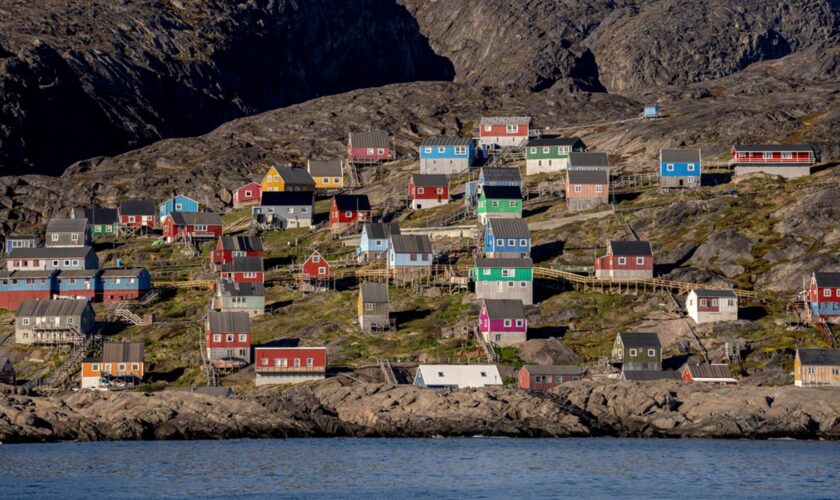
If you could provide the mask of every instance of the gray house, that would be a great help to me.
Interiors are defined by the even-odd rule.
[[[27,248],[15,249],[7,259],[7,270],[12,271],[18,270],[23,271],[63,270],[75,270],[98,269],[99,265],[98,257],[90,246],[82,247]]]
[[[314,194],[310,191],[285,191],[283,192],[263,192],[261,204],[252,208],[252,213],[255,221],[260,224],[279,229],[307,227],[312,226],[312,217]]]
[[[95,326],[95,314],[88,300],[61,299],[59,300],[29,300],[22,302],[16,313],[15,326],[16,343],[23,344],[59,344],[78,343],[82,341],[83,337],[92,333]]]
[[[358,317],[361,329],[367,332],[374,330],[381,330],[390,328],[389,309],[389,298],[387,284],[379,283],[366,282],[361,284],[359,293],[358,306]]]
[[[617,334],[611,354],[611,362],[615,364],[622,364],[622,372],[637,371],[662,371],[662,346],[656,333],[628,333],[624,332]]]
[[[90,246],[92,242],[90,226],[86,218],[74,219],[70,219],[54,218],[49,221],[46,231],[45,247],[79,247]]]
[[[262,315],[265,311],[265,289],[264,284],[260,283],[242,282],[238,283],[224,280],[218,280],[216,287],[214,308],[221,311],[246,312],[252,317]]]

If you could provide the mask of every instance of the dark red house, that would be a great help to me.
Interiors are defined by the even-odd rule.
[[[546,390],[565,382],[582,380],[585,374],[584,370],[577,366],[571,365],[526,365],[519,370],[518,377],[518,384],[521,389],[532,390]]]
[[[781,176],[787,178],[794,178],[809,175],[812,166],[816,163],[815,152],[810,144],[737,144],[732,147],[730,164],[734,167],[734,174],[739,175],[753,173],[763,173]]]
[[[330,227],[334,229],[339,229],[354,224],[366,222],[370,221],[371,215],[371,206],[367,195],[346,194],[344,195],[338,195],[333,198],[330,213]]]
[[[264,283],[264,278],[263,257],[234,257],[232,261],[221,266],[220,277],[224,280],[236,283]]]
[[[597,278],[618,280],[625,279],[652,278],[654,261],[650,243],[646,241],[609,241],[606,255],[595,259],[595,274]]]
[[[449,201],[449,183],[448,179],[445,175],[433,174],[416,174],[411,177],[408,188],[408,195],[411,201],[412,208],[416,210],[426,208],[430,208],[447,204]]]
[[[214,250],[211,257],[212,263],[218,266],[232,262],[233,258],[238,257],[264,257],[264,251],[261,239],[255,236],[237,236],[225,235],[220,237]]]
[[[211,311],[208,314],[205,334],[206,338],[207,359],[217,368],[229,369],[240,368],[250,364],[251,358],[251,335],[250,318],[247,312]]]
[[[233,208],[245,208],[260,205],[262,190],[262,185],[256,182],[252,182],[235,190],[233,194]]]
[[[330,265],[320,254],[316,249],[304,263],[302,267],[302,271],[305,279],[314,280],[328,280],[330,276]]]
[[[256,374],[255,380],[256,386],[276,384],[290,384],[313,380],[324,379],[326,375],[327,363],[327,353],[325,347],[276,347],[262,346],[255,348],[255,361],[254,366]]]
[[[366,132],[350,132],[348,142],[348,160],[352,163],[376,163],[395,159],[395,153],[387,133],[380,130],[375,130]]]
[[[840,272],[814,272],[811,277],[808,290],[808,298],[809,310],[812,318],[828,318],[840,316]]]
[[[154,201],[146,200],[133,199],[123,201],[120,205],[118,210],[119,224],[124,227],[129,228],[139,228],[149,230],[156,228],[156,221],[158,217],[157,205]]]
[[[223,225],[219,216],[215,213],[199,212],[171,212],[166,218],[164,222],[163,235],[166,242],[171,243],[180,239],[188,237],[195,239],[215,239],[221,237],[223,232]]]

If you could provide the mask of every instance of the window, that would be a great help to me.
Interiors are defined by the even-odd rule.
[[[214,334],[213,337],[213,341],[216,342],[221,342],[221,334]]]
[[[64,260],[64,265],[65,267],[69,267],[71,262],[68,258],[68,260]]]
[[[59,241],[59,235],[57,234],[52,234],[51,237],[51,241],[55,242]]]
[[[424,188],[422,187],[418,187],[417,190],[417,194],[424,194]]]
[[[788,160],[793,158],[793,157],[792,153],[786,152],[788,153],[782,153],[782,158]]]
[[[77,242],[79,239],[79,235],[78,233],[75,233],[71,234],[71,240],[75,242]]]
[[[483,275],[488,276],[491,274],[491,269],[489,268],[484,268],[483,271]]]
[[[694,184],[695,182],[695,177],[693,176],[688,176],[687,179],[687,183],[690,184]]]
[[[460,155],[460,156],[468,154],[467,153],[467,147],[465,146],[455,146],[454,151],[455,155]]]
[[[514,124],[508,124],[506,127],[506,132],[509,133],[518,133],[518,125]]]
[[[581,193],[582,191],[582,186],[580,185],[575,185],[574,188],[574,192],[577,193]]]
[[[326,273],[326,267],[319,267],[318,270],[318,274],[321,275],[325,275]]]
[[[444,188],[439,187],[437,188],[436,189],[436,193],[440,195],[442,195],[444,192]]]
[[[522,247],[527,247],[528,244],[527,239],[520,239],[519,241],[519,245]]]
[[[631,348],[630,350],[629,348],[629,353],[630,357],[636,357],[638,353],[637,349],[633,348]]]
[[[695,164],[691,163],[687,165],[687,171],[691,172],[695,171]]]
[[[480,376],[486,378],[487,376],[486,372],[482,371],[480,372]]]
[[[276,359],[275,360],[275,366],[284,368],[288,366],[288,362],[287,358],[278,358]]]
[[[601,193],[603,190],[603,186],[601,185],[596,185],[595,188],[595,192],[597,193]]]
[[[767,160],[768,159],[772,159],[773,157],[773,153],[768,152],[764,152],[766,153],[763,153],[763,159]]]
[[[521,281],[520,284],[520,288],[526,288],[527,286],[527,282],[525,281]]]
[[[30,323],[30,318],[26,317],[22,318],[22,324],[25,325],[29,325]]]
[[[492,200],[491,206],[494,207],[499,207],[499,201],[497,200]]]
[[[671,172],[675,171],[674,170],[674,164],[668,163],[670,164],[666,164],[666,171]]]
[[[373,304],[371,303],[365,303],[365,310],[368,311],[373,311]]]
[[[306,361],[306,366],[310,368],[314,366],[314,359],[312,358],[307,358]]]
[[[183,209],[183,205],[180,203],[175,203],[174,208],[175,206],[175,211],[181,211]]]
[[[504,326],[507,327],[511,327],[512,325],[512,320],[508,319],[505,319],[504,322]]]
[[[738,155],[741,158],[745,158],[747,157],[747,153],[745,152],[739,152]]]
[[[699,301],[700,306],[704,307],[707,306],[708,302],[707,299],[703,298]]]
[[[497,239],[496,241],[496,245],[499,246],[504,246],[504,240],[502,239]]]
[[[335,177],[334,176],[333,181],[335,184],[339,184],[340,182],[340,177]]]
[[[313,255],[312,258],[313,263],[319,263],[320,261],[320,255]]]
[[[517,327],[521,327],[524,326],[524,320],[520,319],[517,319],[516,321],[516,325]]]
[[[648,349],[647,353],[648,357],[654,357],[656,356],[656,352],[655,349]]]
[[[352,211],[345,211],[345,217],[348,218],[352,217]]]
[[[508,283],[508,287],[511,288],[513,288],[515,286],[515,282],[513,281],[509,281]]]
[[[111,370],[111,364],[109,363],[105,363],[104,366],[103,370],[107,372],[110,372]]]
[[[308,213],[309,210],[308,207],[301,207],[300,210],[301,213]]]
[[[301,364],[300,358],[294,358],[294,367],[298,368],[299,366],[300,368]]]
[[[712,299],[712,306],[716,306],[715,307],[719,305],[718,299]]]
[[[288,213],[294,213],[294,207],[288,207]]]
[[[510,200],[509,203],[509,207],[511,208],[515,208],[517,205],[517,201],[515,200]]]
[[[139,370],[139,363],[132,363],[131,368],[135,371]]]
[[[377,150],[377,154],[381,156],[382,155],[384,155],[384,149],[382,148],[378,148]]]
[[[636,260],[636,264],[639,266],[641,266],[645,264],[645,258],[643,257],[637,257]]]
[[[832,375],[836,376],[839,375],[840,375],[840,368],[835,367],[833,368],[832,369]]]
[[[824,293],[823,291],[824,297],[831,297],[831,289],[824,289]]]
[[[426,147],[425,146],[424,151],[427,154],[431,154],[432,152],[432,148],[430,147]]]
[[[125,369],[126,365],[124,363],[120,363],[118,366],[118,370],[121,371],[125,371]]]
[[[538,375],[536,376],[535,377],[535,381],[536,383],[540,383],[544,382],[544,376]]]
[[[247,334],[239,334],[239,342],[247,342]]]
[[[509,239],[508,242],[508,246],[515,246],[516,244],[516,240],[514,239]]]
[[[484,131],[487,132],[493,131],[492,130],[492,125],[485,125],[484,127]],[[441,375],[442,377],[442,374]]]
[[[507,269],[502,269],[502,277],[513,277],[515,273],[515,270],[513,269],[505,268]]]
[[[261,361],[261,365],[266,366],[267,366],[269,362],[268,358],[262,358]],[[277,361],[279,360],[275,360],[275,362]]]
[[[226,337],[226,341],[229,342],[233,342],[234,340],[234,335],[232,334],[227,334]]]
[[[92,371],[99,371],[100,369],[99,364],[97,363],[93,363],[91,366]]]
[[[73,325],[75,322],[75,318],[73,317],[68,317],[68,324]]]
[[[442,153],[441,154],[445,153],[445,147],[438,147],[438,153]]]
[[[736,302],[732,299],[728,299],[727,301],[727,305],[731,307],[734,306],[734,302]]]
[[[75,259],[72,261],[72,265],[75,266],[79,266],[79,260]]]
[[[550,152],[550,148],[548,147],[543,147],[543,152],[544,154],[548,154]]]
[[[367,148],[367,154],[369,155],[373,155],[374,153],[374,148]]]
[[[814,367],[808,367],[807,369],[807,373],[810,375],[812,375],[816,374],[816,368]]]
[[[135,223],[136,219],[135,220],[135,216],[128,216],[128,222],[131,223]]]
[[[618,264],[624,266],[622,265],[626,265],[626,257],[619,257],[618,260]]]
[[[531,147],[530,149],[530,153],[535,154],[537,153],[537,148],[535,147]]]

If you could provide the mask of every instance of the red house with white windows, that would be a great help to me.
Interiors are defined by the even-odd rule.
[[[262,257],[234,257],[231,262],[221,265],[220,278],[223,280],[235,283],[264,283],[264,270]]]
[[[306,279],[315,280],[328,280],[330,276],[330,265],[320,254],[316,249],[304,263],[302,269],[303,274]]]
[[[840,272],[814,272],[811,277],[808,289],[808,294],[809,312],[813,318],[835,318],[840,317]]]
[[[613,280],[647,278],[653,278],[653,257],[651,245],[646,241],[609,241],[606,255],[595,259],[595,278]]]
[[[426,208],[430,208],[444,205],[449,203],[449,181],[445,175],[434,174],[414,174],[410,180],[408,190],[408,195],[411,201],[411,207],[416,210]]]
[[[352,163],[377,163],[395,159],[395,153],[387,133],[380,130],[374,130],[366,132],[350,132],[348,142],[348,160]]]
[[[523,145],[528,139],[530,132],[531,118],[519,116],[508,116],[504,117],[482,117],[479,124],[479,145],[493,149],[504,147],[511,147]]]
[[[730,165],[734,167],[735,176],[750,173],[765,173],[790,178],[805,176],[810,174],[810,167],[814,165],[816,161],[815,153],[811,145],[804,144],[737,144],[732,147]]]
[[[350,195],[338,195],[333,198],[330,213],[330,226],[333,230],[346,228],[347,226],[359,223],[369,222],[371,217],[371,206],[367,195],[348,194]]]
[[[286,384],[297,383],[305,381],[322,379],[326,378],[327,356],[326,347],[276,347],[262,346],[255,348],[255,359],[256,385]]]
[[[158,217],[157,206],[155,202],[150,200],[146,200],[132,199],[121,202],[118,211],[119,222],[120,226],[127,228],[136,228],[148,230],[153,230],[156,226],[156,220]]]
[[[252,182],[235,190],[233,194],[233,208],[245,208],[260,205],[262,190],[262,185],[256,182]]]
[[[216,247],[211,256],[212,263],[220,270],[221,265],[232,262],[235,257],[264,257],[264,251],[261,239],[255,236],[237,236],[225,235],[218,239]]]
[[[208,360],[217,368],[227,369],[232,368],[241,368],[251,363],[251,334],[250,317],[247,312],[215,311],[210,311],[207,318],[206,331],[206,347]]]
[[[171,243],[183,238],[202,239],[215,239],[221,237],[223,232],[223,225],[219,216],[215,213],[199,212],[171,212],[166,218],[164,222],[163,235],[166,242]]]

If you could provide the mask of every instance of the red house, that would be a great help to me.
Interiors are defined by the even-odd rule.
[[[413,209],[430,208],[447,204],[449,201],[449,181],[445,175],[415,174],[410,179],[408,190],[408,195],[411,201],[411,205]]]
[[[814,272],[811,277],[808,292],[809,313],[814,318],[835,318],[840,316],[840,272]]]
[[[325,347],[256,347],[255,356],[256,385],[285,384],[296,383],[311,380],[323,379],[326,375],[327,355]]]
[[[732,147],[730,164],[734,167],[736,175],[760,172],[790,178],[800,177],[810,174],[810,168],[816,161],[814,150],[809,144],[789,144],[785,145],[773,144],[760,145],[752,144],[737,144]]]
[[[329,264],[320,254],[316,249],[303,264],[302,271],[305,278],[311,280],[328,280],[330,276],[330,268]]]
[[[118,210],[119,222],[120,225],[127,228],[138,228],[150,230],[155,228],[158,215],[156,203],[150,200],[142,200],[135,199],[131,200],[126,200],[121,203]]]
[[[352,163],[376,163],[388,160],[393,160],[395,157],[395,152],[391,144],[387,133],[380,130],[374,130],[366,132],[350,132],[348,142],[348,160]]]
[[[617,280],[626,279],[653,278],[653,257],[650,243],[645,241],[609,241],[607,248],[607,255],[595,259],[595,272],[596,278]]]
[[[712,364],[708,363],[692,364],[687,363],[683,367],[681,374],[681,380],[694,383],[704,383],[714,385],[723,385],[732,386],[737,385],[737,380],[732,375],[729,365],[725,364]]]
[[[241,368],[250,364],[251,333],[250,318],[247,312],[210,311],[207,318],[206,331],[206,339],[207,358],[215,367],[224,369],[233,368]]]
[[[584,370],[577,366],[571,365],[526,365],[521,368],[518,373],[518,385],[521,389],[532,390],[546,390],[565,382],[582,380],[585,374]]]
[[[217,267],[232,262],[234,257],[264,257],[264,251],[261,238],[253,236],[235,236],[225,235],[218,239],[217,245],[211,256],[212,261]]]
[[[245,208],[259,205],[261,200],[262,188],[261,184],[256,182],[252,182],[235,190],[233,194],[233,208]]]
[[[171,243],[182,238],[203,239],[213,239],[221,237],[223,230],[222,222],[219,216],[214,213],[200,212],[171,212],[166,218],[164,222],[163,235],[166,242]]]
[[[224,280],[236,283],[264,283],[264,278],[263,257],[234,257],[232,261],[221,266],[220,277]]]
[[[341,229],[349,225],[371,221],[371,206],[367,195],[359,195],[351,194],[349,195],[338,195],[333,198],[330,213],[330,227],[334,229]]]
[[[524,144],[529,137],[530,131],[531,117],[509,116],[507,117],[482,117],[479,124],[480,145],[493,148],[518,146]]]

